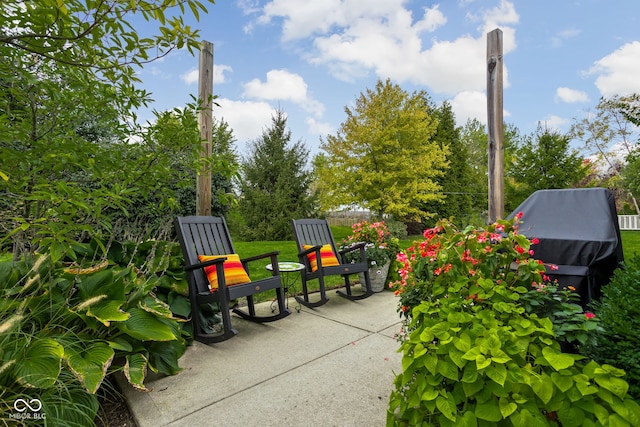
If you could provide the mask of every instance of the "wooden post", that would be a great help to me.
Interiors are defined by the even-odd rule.
[[[199,90],[200,110],[198,114],[198,122],[202,147],[201,152],[202,159],[209,159],[212,153],[212,127],[213,123],[212,114],[213,70],[213,44],[204,40],[201,47],[199,63]],[[203,216],[211,216],[211,211],[212,190],[211,185],[211,172],[207,162],[203,160],[201,168],[197,174],[196,197],[196,214]]]
[[[489,224],[504,217],[504,184],[503,111],[503,38],[501,29],[496,29],[487,34],[487,81],[488,143],[488,214]]]

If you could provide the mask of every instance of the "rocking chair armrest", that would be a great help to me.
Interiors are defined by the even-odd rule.
[[[352,252],[361,248],[363,248],[367,245],[366,244],[365,242],[360,242],[341,250],[339,250],[339,254],[342,255],[343,255],[347,253]]]
[[[318,251],[322,248],[322,245],[317,245],[298,253],[298,257],[301,259],[310,254]]]
[[[185,266],[185,271],[190,271],[206,267],[217,264],[222,264],[228,258],[224,257],[214,259],[194,264]]]

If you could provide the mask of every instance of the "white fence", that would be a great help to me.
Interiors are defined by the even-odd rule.
[[[640,215],[618,215],[618,219],[619,225],[620,230],[640,230]]]

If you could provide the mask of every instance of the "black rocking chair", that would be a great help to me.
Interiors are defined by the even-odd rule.
[[[242,265],[246,271],[248,263],[259,259],[270,258],[273,267],[272,276],[264,279],[228,286],[224,274],[224,264],[225,258],[221,258],[200,262],[198,255],[225,255],[236,254],[224,218],[204,216],[176,217],[174,223],[185,261],[185,268],[189,289],[191,308],[191,318],[194,330],[194,338],[198,341],[205,343],[219,342],[235,336],[238,332],[231,326],[230,301],[246,296],[248,312],[233,307],[234,313],[245,319],[256,322],[271,322],[285,317],[291,313],[285,306],[285,300],[278,268],[277,251],[248,258],[241,259]],[[218,334],[204,332],[200,320],[200,305],[213,302],[218,302],[222,319],[222,332]],[[279,312],[271,316],[256,316],[253,295],[275,288]],[[218,283],[217,290],[212,291],[204,268],[215,264]]]
[[[297,301],[310,308],[321,306],[328,301],[323,277],[333,275],[343,275],[346,293],[340,290],[336,291],[339,295],[351,300],[358,300],[366,298],[373,294],[365,250],[365,243],[358,244],[341,251],[337,251],[330,227],[326,220],[310,219],[293,220],[293,228],[298,251],[299,262],[306,266],[302,273],[302,280],[303,298],[296,296]],[[352,294],[349,274],[364,273],[366,292],[358,294]],[[338,265],[322,266],[321,247],[328,244],[338,260]],[[320,299],[314,302],[310,301],[307,282],[318,278]],[[345,254],[356,250],[360,252],[360,263],[346,263]],[[317,268],[313,271],[309,255],[315,253]]]

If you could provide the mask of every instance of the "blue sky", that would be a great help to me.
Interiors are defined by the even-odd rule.
[[[202,39],[214,43],[214,92],[221,107],[215,109],[214,116],[226,120],[234,131],[238,152],[244,155],[247,142],[258,138],[271,123],[271,118],[278,107],[285,112],[293,141],[302,140],[313,154],[319,151],[320,137],[335,133],[345,118],[344,107],[352,105],[361,92],[374,87],[377,80],[389,78],[407,91],[426,90],[437,105],[446,100],[451,103],[459,126],[472,117],[486,124],[486,34],[497,28],[503,31],[504,55],[504,120],[518,127],[522,133],[532,133],[540,121],[550,128],[566,132],[573,120],[582,118],[596,107],[600,97],[640,92],[640,0],[450,0],[438,2],[406,0],[219,0],[193,26],[201,29]],[[161,60],[148,64],[139,74],[144,88],[152,92],[152,109],[162,111],[185,105],[198,91],[198,58],[185,51],[176,51]],[[141,113],[142,118],[151,119],[152,115]]]

